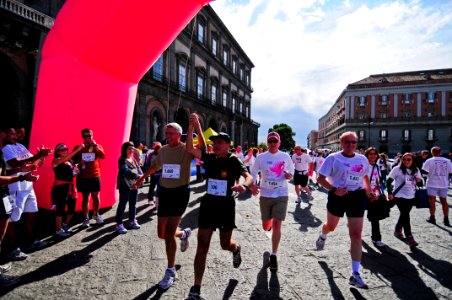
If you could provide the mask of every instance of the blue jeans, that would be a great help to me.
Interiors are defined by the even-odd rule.
[[[138,195],[138,190],[130,190],[127,188],[120,188],[119,191],[119,196],[120,194],[116,215],[116,223],[118,224],[122,224],[123,222],[123,218],[127,202],[129,203],[129,221],[134,221],[136,216],[136,206]]]

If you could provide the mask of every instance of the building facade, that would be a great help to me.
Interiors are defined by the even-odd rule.
[[[307,148],[313,150],[317,148],[318,143],[318,139],[319,131],[317,130],[311,130],[309,134],[308,133],[307,142]]]
[[[372,75],[362,80],[348,85],[338,98],[328,113],[319,119],[319,147],[339,150],[339,135],[346,131],[355,131],[358,136],[358,148],[376,147],[379,151],[393,155],[399,152],[410,152],[424,149],[428,150],[435,145],[440,146],[443,152],[452,152],[452,69],[443,69]]]
[[[139,83],[130,140],[147,144],[164,139],[164,124],[171,122],[180,122],[185,132],[188,126],[189,113],[195,112],[200,115],[203,128],[211,127],[215,130],[229,133],[235,142],[246,147],[256,145],[259,124],[251,119],[251,71],[254,65],[211,7],[207,5],[189,24],[164,53]],[[65,1],[59,0],[21,1],[17,0],[0,0],[0,89],[2,93],[0,100],[0,118],[2,126],[23,127],[30,133],[39,64],[39,54],[48,32],[53,25],[54,19]]]
[[[251,84],[251,72],[254,65],[214,11],[210,6],[205,6],[162,55],[140,82],[134,116],[131,139],[149,145],[156,141],[162,142],[164,138],[164,124],[171,122],[178,122],[186,133],[188,126],[189,114],[194,112],[200,116],[200,121],[203,129],[210,127],[214,130],[229,133],[235,144],[246,148],[257,145],[258,124],[251,119],[251,95],[253,91]]]

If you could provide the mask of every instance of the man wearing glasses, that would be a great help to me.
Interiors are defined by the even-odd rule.
[[[272,251],[269,261],[269,267],[271,272],[276,272],[278,268],[277,260],[276,256],[281,238],[281,231],[282,223],[285,219],[287,211],[288,199],[288,187],[287,180],[291,179],[294,172],[294,166],[290,157],[286,152],[279,151],[280,141],[280,135],[276,132],[270,132],[267,137],[268,151],[256,157],[256,161],[251,170],[252,177],[256,178],[259,171],[261,172],[262,178],[260,182],[260,187],[253,185],[251,188],[253,195],[257,196],[260,192],[260,205],[262,224],[264,230],[268,231],[273,230],[272,237]]]
[[[366,157],[355,152],[357,144],[357,136],[355,132],[344,132],[340,138],[340,143],[343,151],[334,153],[328,156],[319,171],[319,175],[318,182],[324,187],[329,190],[327,206],[327,221],[323,224],[321,232],[316,242],[316,246],[317,250],[323,250],[326,240],[327,234],[335,230],[341,217],[346,213],[347,217],[351,244],[350,251],[352,262],[352,275],[349,280],[349,284],[359,288],[369,288],[360,276],[359,271],[362,252],[362,244],[361,235],[363,226],[364,204],[366,200],[366,194],[369,199],[376,200],[376,196],[371,190],[370,184],[368,176],[370,166]]]
[[[104,223],[103,218],[99,215],[100,199],[100,185],[101,181],[100,160],[105,158],[105,153],[103,147],[95,142],[93,138],[93,130],[86,128],[81,131],[85,147],[74,157],[74,160],[78,165],[80,171],[77,177],[77,190],[82,193],[83,197],[82,206],[84,216],[84,220],[82,226],[86,228],[90,226],[89,207],[89,202],[90,194],[93,201],[93,216],[96,221],[96,223],[100,225]]]

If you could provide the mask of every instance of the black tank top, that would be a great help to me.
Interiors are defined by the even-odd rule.
[[[67,181],[71,182],[73,179],[73,174],[72,169],[73,169],[72,165],[69,165],[65,163],[62,163],[53,169],[55,174],[55,179],[58,180]]]

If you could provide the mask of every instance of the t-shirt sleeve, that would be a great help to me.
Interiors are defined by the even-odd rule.
[[[162,163],[161,158],[162,154],[160,152],[152,162],[151,165],[151,169],[156,170],[160,170],[162,167]]]
[[[426,160],[428,161],[425,161],[422,167],[423,170],[427,172],[429,172],[429,166],[430,160]]]
[[[331,156],[331,155],[327,157],[323,163],[319,171],[319,175],[320,174],[324,176],[328,176],[331,174],[332,168],[334,161],[334,156]]]
[[[237,175],[241,176],[243,172],[247,172],[247,169],[244,163],[237,157],[233,155],[230,158],[231,163],[234,168],[234,173],[235,171]]]
[[[289,155],[287,155],[287,172],[290,172],[288,173],[293,174],[295,169],[294,164],[295,163],[291,160]]]
[[[12,159],[17,158],[16,154],[14,152],[9,145],[7,145],[2,149],[5,161],[8,161]]]
[[[260,167],[260,162],[261,160],[259,156],[257,157],[256,158],[255,162],[252,166],[250,172],[251,170],[251,176],[256,179],[256,177]]]
[[[396,173],[399,168],[397,167],[396,167],[392,169],[389,174],[388,177],[394,180],[396,176]]]

